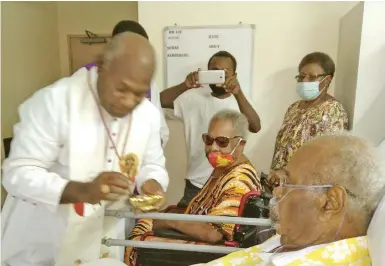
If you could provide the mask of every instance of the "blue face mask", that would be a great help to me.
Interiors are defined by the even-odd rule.
[[[306,101],[310,101],[314,100],[319,96],[323,89],[327,88],[326,87],[321,90],[320,89],[320,84],[326,77],[324,79],[320,81],[308,82],[298,82],[297,85],[297,92],[300,97],[304,100]]]
[[[312,82],[298,82],[297,85],[297,92],[300,97],[304,100],[307,101],[311,101],[315,99],[320,95],[320,92],[319,87],[320,83],[319,81],[316,81]]]

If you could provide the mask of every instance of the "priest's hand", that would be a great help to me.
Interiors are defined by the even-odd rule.
[[[157,209],[155,210],[159,210],[165,205],[166,201],[165,194],[162,187],[161,186],[157,181],[153,179],[149,179],[144,183],[143,184],[141,188],[142,194],[153,195],[157,195],[162,196],[162,198],[154,207]]]
[[[103,200],[114,201],[119,200],[122,196],[126,196],[130,194],[130,188],[132,184],[128,181],[126,177],[120,173],[116,172],[103,172],[96,177],[92,182],[88,182],[84,183],[80,182],[70,181],[65,188],[62,194],[61,202],[62,204],[69,203],[76,203],[81,202],[93,204],[96,204]]]

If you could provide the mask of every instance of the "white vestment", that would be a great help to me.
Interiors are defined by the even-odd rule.
[[[89,74],[95,91],[97,78],[97,69],[93,68],[89,72],[83,68],[70,77],[64,78],[49,86],[38,91],[19,107],[20,121],[15,127],[10,156],[5,161],[3,167],[3,185],[9,193],[2,211],[2,264],[14,266],[66,266],[75,265],[75,261],[79,260],[84,263],[94,261],[105,255],[122,261],[124,248],[102,246],[101,241],[103,237],[124,239],[124,221],[113,217],[104,217],[106,203],[102,202],[101,206],[95,204],[89,216],[80,216],[76,213],[72,204],[59,205],[62,192],[69,180],[80,181],[90,181],[103,171],[120,171],[118,159],[101,120],[97,104],[88,85],[87,78]],[[138,190],[147,179],[156,179],[166,191],[169,180],[165,167],[165,161],[160,139],[160,112],[145,98],[132,113],[132,125],[123,155],[133,153],[139,158],[138,173],[135,180]],[[103,110],[107,125],[120,154],[121,152],[130,118],[113,118]],[[121,202],[107,208],[119,208],[125,205]]]

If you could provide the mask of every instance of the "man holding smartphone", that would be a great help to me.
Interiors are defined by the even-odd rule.
[[[258,133],[261,128],[260,119],[257,113],[245,96],[238,81],[236,72],[237,62],[233,55],[226,51],[219,51],[212,56],[209,60],[208,65],[209,70],[225,70],[225,82],[222,84],[210,84],[209,88],[201,85],[198,76],[198,71],[189,73],[183,83],[167,89],[160,93],[160,99],[162,107],[174,109],[174,115],[183,121],[187,145],[188,155],[188,170],[186,180],[186,185],[183,198],[178,204],[179,207],[185,208],[191,200],[200,190],[204,185],[210,176],[213,169],[205,157],[204,149],[204,145],[201,139],[202,134],[206,132],[212,117],[215,113],[223,109],[231,109],[239,111],[245,115],[249,122],[249,132]]]

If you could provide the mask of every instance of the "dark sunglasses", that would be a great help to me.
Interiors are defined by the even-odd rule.
[[[240,136],[236,136],[229,138],[230,137],[221,136],[215,137],[215,138],[210,135],[206,133],[204,134],[202,134],[202,139],[205,144],[205,145],[209,146],[213,145],[214,141],[218,146],[222,148],[226,148],[229,144],[231,139],[241,138]]]

